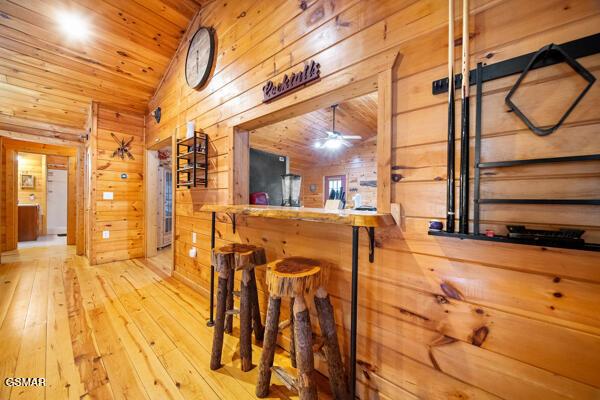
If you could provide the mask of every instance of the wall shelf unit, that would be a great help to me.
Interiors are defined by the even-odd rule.
[[[183,139],[177,141],[176,174],[176,182],[177,188],[183,187],[186,188],[208,186],[208,136],[201,132],[194,132],[193,136]]]

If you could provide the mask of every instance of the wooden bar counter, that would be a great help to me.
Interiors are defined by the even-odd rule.
[[[229,214],[231,218],[234,232],[236,228],[235,216],[239,214],[249,217],[256,217],[276,219],[306,221],[351,226],[353,231],[352,240],[352,277],[350,347],[350,364],[349,378],[351,398],[354,398],[356,386],[356,350],[357,334],[358,264],[359,234],[360,228],[366,228],[369,238],[369,262],[374,262],[375,235],[374,231],[376,227],[393,226],[395,222],[391,214],[368,211],[342,210],[333,210],[317,208],[245,205],[227,205],[205,204],[200,207],[200,211],[212,212],[211,235],[211,249],[215,248],[215,225],[217,212]],[[210,301],[210,318],[207,325],[213,326],[214,292],[214,266],[211,266]]]
[[[380,213],[369,211],[341,210],[332,210],[321,208],[289,207],[277,206],[241,205],[207,205],[201,206],[200,211],[229,213],[255,217],[309,221],[363,227],[381,227],[390,226],[395,224],[392,214]]]

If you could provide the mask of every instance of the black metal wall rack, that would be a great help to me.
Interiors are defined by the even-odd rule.
[[[177,188],[184,187],[190,188],[200,186],[208,187],[208,136],[201,132],[194,132],[193,136],[183,139],[177,141],[176,176],[176,182]]]
[[[534,239],[503,236],[488,236],[480,233],[480,209],[482,204],[529,204],[552,205],[600,205],[600,199],[538,199],[480,198],[480,178],[482,169],[511,167],[526,165],[553,163],[564,163],[600,160],[600,154],[595,154],[559,157],[486,162],[481,162],[482,106],[482,88],[484,82],[523,72],[537,52],[535,52],[494,64],[485,66],[478,62],[476,69],[470,72],[469,82],[476,85],[475,147],[474,162],[474,196],[473,233],[459,233],[429,230],[429,235],[505,243],[522,244],[546,247],[565,248],[592,251],[600,251],[600,244],[570,242],[549,238],[540,238]],[[600,34],[596,34],[566,43],[561,46],[573,59],[600,53]],[[432,94],[438,94],[448,91],[448,77],[432,82]],[[564,61],[548,57],[529,69],[538,68],[555,64]],[[455,76],[456,87],[460,87],[462,79],[460,75]]]

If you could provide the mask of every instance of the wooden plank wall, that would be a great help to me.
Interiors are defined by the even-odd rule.
[[[143,177],[144,155],[144,115],[121,112],[104,106],[98,104],[97,121],[91,125],[92,158],[91,163],[92,168],[90,222],[92,229],[90,240],[90,248],[89,259],[91,264],[95,264],[140,257],[144,256],[144,224],[143,220],[144,206]],[[115,134],[119,140],[123,138],[127,141],[132,137],[134,138],[129,150],[135,158],[122,160],[111,156],[118,146],[110,134]],[[103,192],[113,192],[113,200],[103,200]],[[103,230],[109,230],[109,239],[102,239]],[[127,179],[121,179],[121,173],[127,173]]]
[[[302,175],[301,202],[306,207],[324,207],[324,176],[346,175],[346,196],[349,207],[353,207],[352,197],[358,193],[362,194],[362,204],[375,206],[377,199],[377,191],[376,187],[361,185],[363,181],[377,181],[376,143],[372,141],[352,148],[340,154],[339,159],[334,162],[322,164],[315,160],[319,165],[308,167],[303,165],[297,169],[292,156],[290,164],[290,172]],[[316,192],[311,192],[309,188],[311,184],[316,184]]]
[[[41,218],[39,222],[39,235],[45,235],[47,228],[47,197],[46,188],[47,184],[46,155],[42,154],[24,153],[19,153],[17,190],[18,188],[18,200],[19,204],[40,204]],[[34,188],[23,188],[21,185],[21,176],[24,174],[34,175]],[[33,200],[30,199],[30,194],[35,196]]]
[[[4,171],[6,171],[6,156],[4,144],[5,139],[0,136],[0,253],[6,250],[6,212],[5,208],[6,200],[6,177]]]
[[[194,211],[201,202],[226,202],[230,186],[228,171],[232,126],[369,76],[392,49],[401,54],[394,70],[393,165],[404,166],[402,181],[392,186],[392,201],[401,204],[401,226],[378,232],[375,264],[368,264],[365,237],[361,237],[358,355],[362,398],[367,390],[379,392],[382,398],[556,399],[563,398],[592,399],[600,396],[600,320],[597,306],[600,302],[599,258],[596,253],[434,238],[426,234],[427,219],[443,217],[445,209],[446,96],[432,96],[430,83],[446,73],[447,2],[442,0],[318,1],[244,1],[216,1],[205,7],[186,35],[186,42],[199,25],[215,26],[219,47],[214,75],[205,90],[188,90],[183,75],[185,48],[180,50],[148,109],[162,106],[163,119],[159,125],[147,117],[147,143],[170,136],[190,118],[211,136],[210,189],[176,192],[176,276],[200,289],[208,288],[210,216]],[[472,67],[479,61],[493,63],[536,50],[549,42],[560,43],[596,33],[600,24],[600,5],[596,0],[527,2],[516,0],[477,0],[471,2]],[[598,153],[600,87],[597,82],[560,130],[545,138],[537,137],[503,106],[503,97],[517,77],[510,77],[485,85],[483,161]],[[227,217],[218,215],[217,246],[234,239],[265,245],[270,259],[284,255],[320,256],[339,265],[331,271],[329,289],[333,297],[344,348],[348,347],[350,268],[350,229],[316,224],[239,218],[235,236]],[[598,197],[600,171],[597,162],[574,165],[534,167],[490,171],[481,186],[485,195],[561,197],[572,196]],[[595,207],[535,206],[486,208],[482,215],[485,226],[501,231],[506,222],[582,226],[589,241],[599,241],[600,214]],[[576,86],[568,69],[558,66],[533,73],[519,100],[538,119],[556,116]],[[261,86],[267,79],[279,79],[313,57],[322,64],[322,81],[269,105],[261,105]],[[579,60],[597,76],[600,54]],[[192,231],[199,234],[197,259],[188,258]],[[262,270],[258,275],[262,305],[266,306]],[[457,31],[456,55],[460,54],[460,35]]]

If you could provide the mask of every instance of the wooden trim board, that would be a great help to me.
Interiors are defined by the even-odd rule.
[[[68,174],[67,219],[67,244],[74,244],[78,247],[76,251],[78,255],[84,255],[85,232],[82,215],[84,204],[83,182],[84,166],[80,160],[83,147],[75,144],[68,147],[55,144],[50,140],[43,138],[36,138],[36,142],[19,140],[4,136],[3,141],[7,160],[13,160],[6,164],[6,192],[7,200],[3,211],[6,215],[6,245],[5,250],[13,250],[17,248],[18,237],[17,212],[17,180],[18,176],[17,171],[18,166],[16,156],[18,152],[36,153],[37,154],[67,156],[69,165]]]

